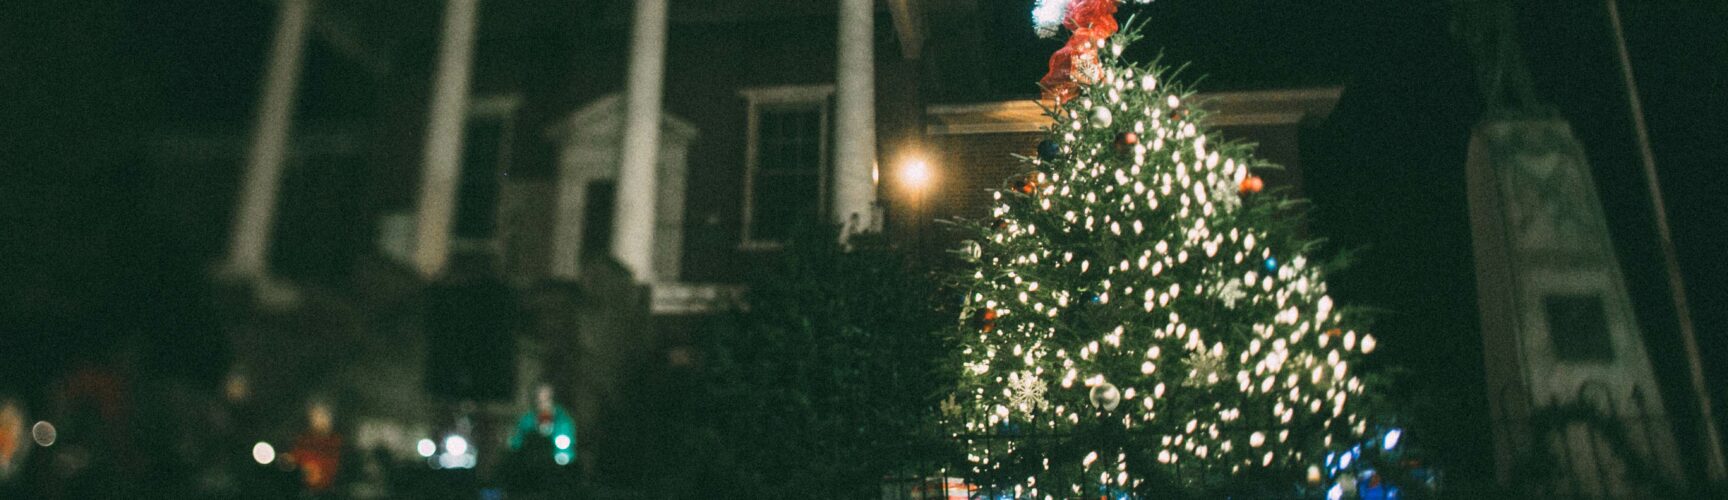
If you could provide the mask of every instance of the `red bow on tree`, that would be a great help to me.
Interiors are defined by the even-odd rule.
[[[1106,40],[1118,30],[1118,24],[1114,17],[1117,7],[1117,0],[1072,0],[1062,24],[1073,33],[1065,46],[1054,53],[1049,62],[1049,71],[1040,81],[1047,95],[1055,99],[1059,103],[1071,97],[1081,83],[1088,83],[1099,77],[1101,69],[1097,59],[1097,52]]]

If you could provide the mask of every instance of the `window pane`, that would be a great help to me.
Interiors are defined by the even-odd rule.
[[[1552,294],[1544,297],[1544,306],[1551,339],[1558,358],[1567,361],[1592,361],[1611,362],[1614,358],[1612,339],[1608,330],[1602,299],[1594,294]]]
[[[466,125],[456,212],[453,231],[459,238],[491,238],[496,227],[499,184],[499,163],[506,129],[504,121],[499,116],[467,119]]]
[[[752,180],[750,236],[756,240],[783,240],[798,226],[816,222],[820,213],[821,171],[823,163],[822,124],[823,108],[821,104],[759,107],[758,132],[756,140],[756,162]]]
[[[577,257],[584,261],[593,256],[609,255],[612,240],[616,193],[615,182],[611,180],[595,180],[587,186],[585,217],[583,227],[581,254]]]
[[[754,188],[751,235],[754,239],[777,240],[786,238],[794,227],[815,222],[818,214],[818,178],[814,175],[758,175]]]
[[[821,164],[820,109],[784,109],[764,111],[761,116],[760,133],[758,140],[758,170],[785,171],[789,170],[816,172]]]

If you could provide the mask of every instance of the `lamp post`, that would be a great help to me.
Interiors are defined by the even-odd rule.
[[[934,175],[927,160],[919,154],[911,154],[905,157],[895,173],[910,208],[910,222],[913,226],[913,244],[921,250],[927,244],[925,235],[929,217],[926,200],[927,194],[934,182]]]
[[[1703,378],[1701,358],[1672,238],[1641,101],[1639,96],[1616,0],[1606,0],[1606,5],[1640,155],[1642,169],[1650,195],[1653,216],[1681,338],[1687,359],[1690,385],[1698,402],[1700,414],[1705,478],[1712,483],[1722,482],[1728,475],[1718,429],[1714,419],[1711,396]]]

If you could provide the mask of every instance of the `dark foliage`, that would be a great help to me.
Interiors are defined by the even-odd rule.
[[[704,497],[779,498],[820,496],[869,497],[880,488],[881,481],[919,459],[908,444],[927,433],[938,394],[950,385],[936,368],[945,355],[945,341],[938,332],[950,321],[932,274],[871,237],[854,237],[848,249],[839,245],[833,229],[805,231],[788,244],[777,263],[760,271],[751,281],[744,306],[736,315],[718,322],[703,339],[703,407],[712,412],[696,436],[716,454],[710,464],[713,481],[700,482]]]

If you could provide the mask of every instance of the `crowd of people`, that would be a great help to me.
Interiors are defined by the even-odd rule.
[[[0,396],[0,498],[329,498],[484,498],[507,492],[511,498],[568,498],[582,489],[576,423],[548,385],[540,385],[506,439],[477,438],[472,425],[446,425],[411,451],[347,439],[355,424],[342,422],[338,403],[319,397],[305,403],[302,416],[267,410],[282,403],[256,401],[243,374],[234,374],[213,390],[197,390],[182,384],[132,383],[111,367],[89,364],[74,370],[35,399]],[[474,415],[427,415],[424,422],[469,421]],[[469,462],[453,464],[439,460],[451,452],[466,457]],[[450,436],[462,436],[462,450],[454,449]]]

